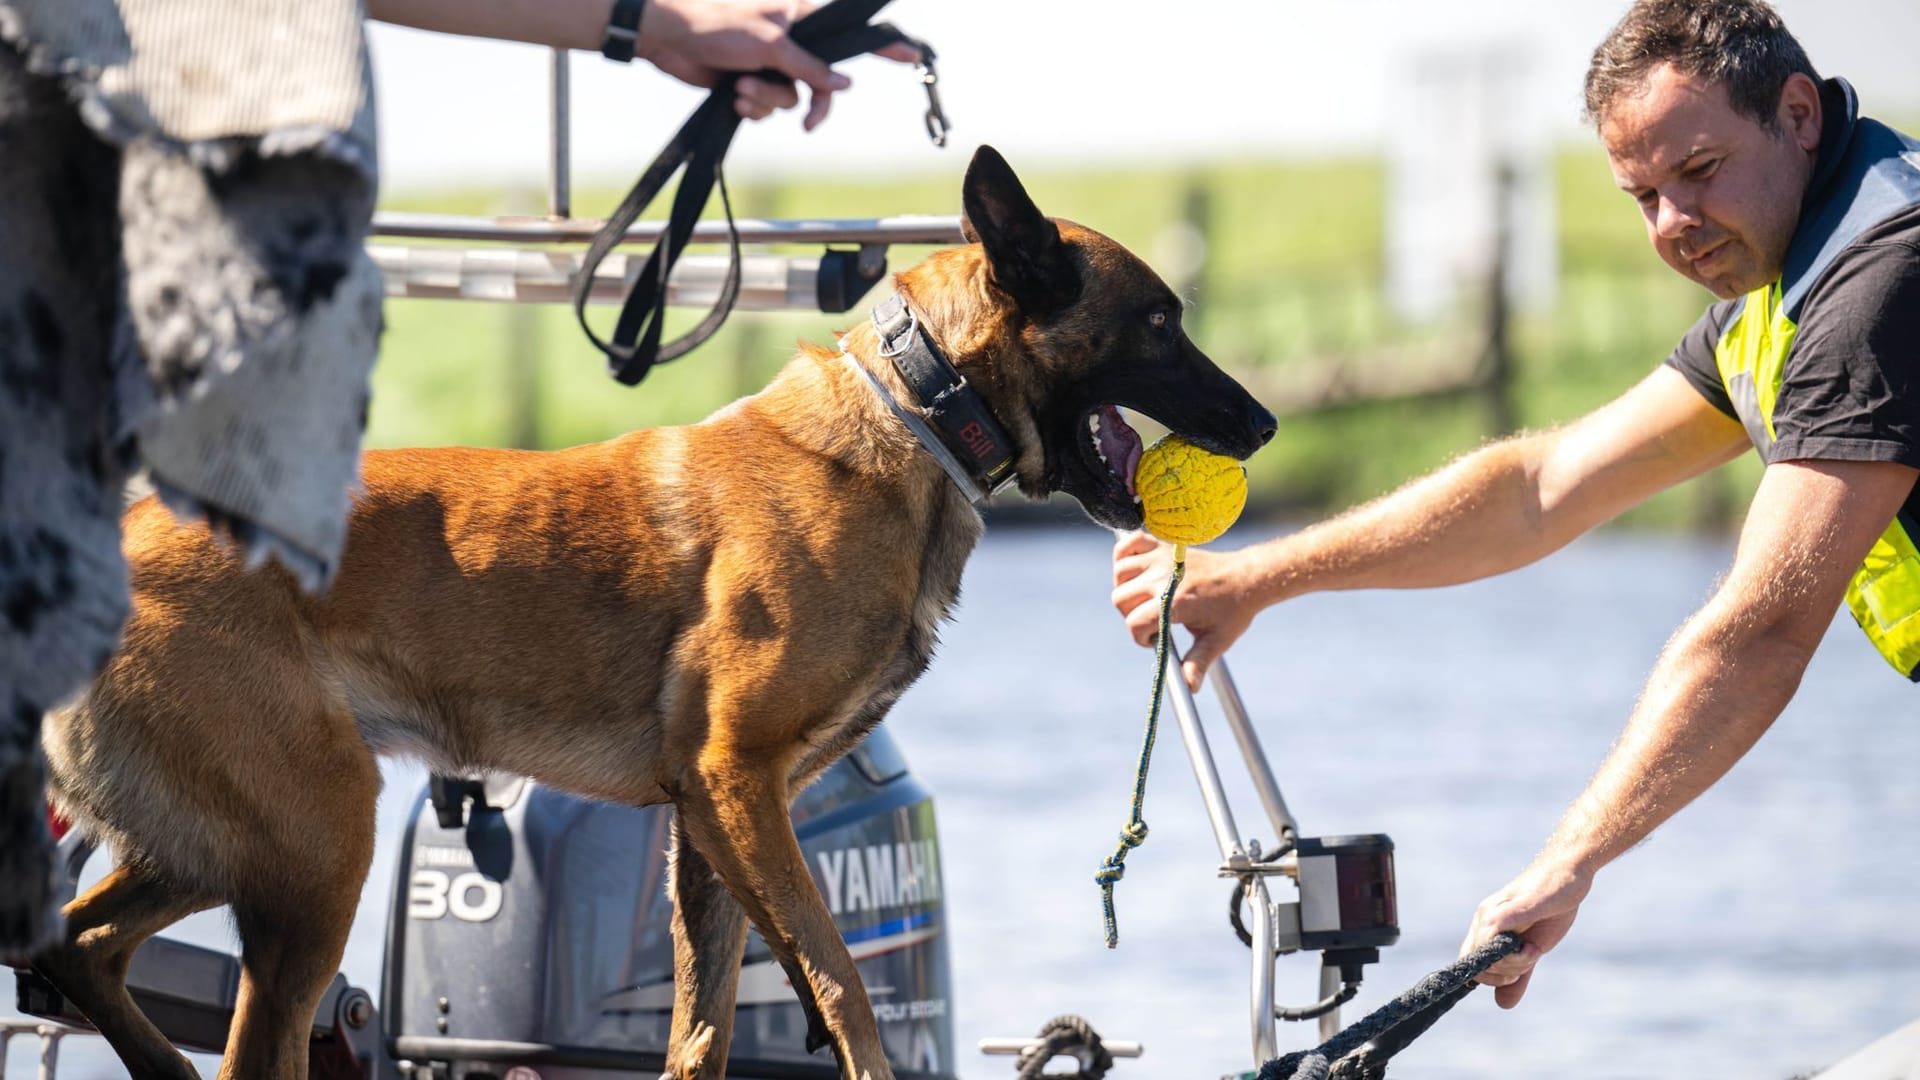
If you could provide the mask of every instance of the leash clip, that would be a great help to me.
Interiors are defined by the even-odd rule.
[[[920,47],[923,59],[916,67],[928,98],[928,108],[923,118],[927,133],[934,146],[945,148],[951,126],[942,106],[937,89],[938,77],[934,62],[934,52],[922,43]]]

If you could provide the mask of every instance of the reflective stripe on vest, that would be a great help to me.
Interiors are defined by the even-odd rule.
[[[1715,347],[1719,375],[1753,443],[1767,460],[1776,437],[1772,422],[1786,360],[1797,330],[1782,301],[1782,286],[1778,280],[1748,294]],[[1897,516],[1873,546],[1846,589],[1846,604],[1872,643],[1896,670],[1920,682],[1920,586],[1920,549],[1914,541],[1916,523],[1904,513]]]

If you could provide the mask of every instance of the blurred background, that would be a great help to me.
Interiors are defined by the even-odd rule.
[[[1565,421],[1621,392],[1659,362],[1711,298],[1660,265],[1579,112],[1585,58],[1626,5],[1620,0],[1395,1],[898,0],[885,15],[935,45],[955,145],[936,151],[920,130],[924,97],[910,68],[862,58],[825,128],[806,136],[792,113],[742,130],[729,163],[737,213],[771,218],[957,214],[960,175],[975,144],[999,147],[1045,211],[1101,229],[1149,259],[1186,299],[1193,338],[1283,417],[1280,437],[1252,460],[1253,508],[1221,546],[1261,540],[1373,495],[1504,432]],[[1121,950],[1103,949],[1094,871],[1124,819],[1151,666],[1108,607],[1108,540],[1066,507],[1038,515],[996,506],[938,660],[887,723],[939,804],[963,1077],[1006,1076],[1007,1062],[970,1054],[981,1035],[1028,1035],[1057,1012],[1082,1012],[1110,1037],[1145,1041],[1149,1055],[1114,1076],[1215,1076],[1248,1068],[1246,953],[1226,926],[1212,843],[1176,739],[1162,740],[1146,810],[1154,832],[1119,891]],[[1920,737],[1912,694],[1843,618],[1775,731],[1724,783],[1608,873],[1517,1013],[1472,999],[1395,1065],[1396,1077],[1789,1077],[1823,1066],[1920,1012],[1920,933],[1911,917],[1920,879]],[[1452,957],[1476,902],[1519,870],[1616,735],[1660,646],[1723,572],[1759,466],[1750,458],[1660,498],[1547,562],[1493,582],[1431,592],[1310,597],[1262,617],[1231,657],[1282,784],[1308,835],[1386,831],[1398,840],[1403,943],[1388,951],[1353,1010],[1369,1009]],[[737,315],[713,342],[629,391],[613,383],[565,309],[394,300],[372,405],[372,443],[568,446],[647,425],[687,422],[763,385],[801,339],[822,342],[863,315]],[[547,51],[376,27],[385,208],[477,214],[540,213],[546,204]],[[603,216],[700,98],[649,68],[579,54],[572,61],[576,216]],[[1920,129],[1920,7],[1909,0],[1780,0],[1777,6],[1822,72],[1851,78],[1869,115]],[[396,834],[425,778],[415,765],[390,763],[381,843],[344,969],[360,985],[376,985]],[[75,1041],[63,1076],[119,1076],[112,1059]],[[1313,996],[1312,962],[1280,963],[1285,1003]],[[1244,829],[1259,818],[1236,768],[1222,757]],[[223,918],[207,914],[181,936],[230,946]],[[1305,1025],[1282,1029],[1288,1048],[1316,1041]],[[896,270],[921,253],[894,248]]]
[[[974,144],[990,142],[1006,154],[1045,211],[1097,227],[1147,257],[1190,303],[1186,322],[1197,342],[1289,421],[1251,467],[1257,512],[1319,512],[1369,497],[1494,434],[1566,420],[1619,392],[1660,361],[1710,298],[1663,267],[1645,244],[1636,207],[1616,188],[1579,108],[1585,58],[1623,8],[1617,0],[1478,0],[1442,5],[1367,0],[1331,5],[1215,0],[1175,8],[1147,3],[902,2],[884,14],[935,45],[955,145],[935,150],[920,133],[921,94],[911,69],[868,57],[843,67],[856,83],[821,130],[806,136],[791,113],[742,130],[729,161],[737,212],[747,216],[852,217],[958,212],[958,180]],[[646,424],[686,421],[763,384],[801,338],[823,341],[858,316],[740,317],[690,361],[658,371],[640,394],[618,393],[564,310],[395,302],[372,416],[375,443],[578,444]],[[377,27],[374,44],[380,79],[386,208],[532,214],[545,208],[546,51]],[[572,60],[576,216],[604,215],[700,97],[642,64],[626,68],[583,53]],[[1897,0],[1789,0],[1779,8],[1821,70],[1854,80],[1867,111],[1895,123],[1920,116],[1920,82],[1907,47],[1920,33],[1920,7]],[[1756,474],[1751,467],[1715,475],[1629,516],[1629,524],[1728,528]],[[893,267],[911,265],[913,249],[895,249]]]
[[[811,136],[789,114],[741,130],[728,166],[741,215],[846,218],[958,211],[958,179],[975,144],[1001,149],[1044,211],[1101,229],[1149,259],[1185,299],[1193,339],[1283,417],[1279,438],[1250,462],[1254,505],[1224,546],[1253,541],[1371,497],[1495,436],[1568,420],[1619,393],[1659,363],[1712,298],[1659,263],[1580,112],[1588,54],[1626,6],[1619,0],[1046,2],[898,0],[885,16],[934,44],[954,145],[935,150],[919,128],[924,100],[911,70],[869,57],[843,66],[856,84]],[[942,807],[963,1076],[1001,1076],[1007,1064],[966,1054],[980,1035],[1026,1035],[1063,1010],[1150,1048],[1128,1075],[1211,1076],[1246,1067],[1245,954],[1219,916],[1226,889],[1209,875],[1211,845],[1178,747],[1163,741],[1148,808],[1155,835],[1121,890],[1122,950],[1101,949],[1093,869],[1123,817],[1150,666],[1107,607],[1106,541],[1068,505],[1042,516],[1060,528],[1009,530],[1034,515],[1011,497],[996,508],[941,657],[888,723]],[[1920,935],[1909,916],[1920,875],[1912,694],[1842,617],[1795,707],[1735,775],[1604,880],[1579,927],[1517,1014],[1475,1000],[1395,1067],[1405,1077],[1785,1077],[1823,1065],[1920,1012]],[[1632,511],[1615,530],[1509,579],[1427,594],[1312,598],[1263,617],[1232,658],[1308,833],[1387,831],[1399,840],[1405,933],[1353,1008],[1368,1008],[1450,959],[1474,905],[1523,865],[1616,734],[1661,643],[1713,586],[1760,470],[1752,456]],[[374,441],[571,445],[646,424],[688,421],[764,384],[801,339],[824,342],[863,315],[737,315],[715,341],[629,392],[612,385],[565,310],[396,301],[374,406]],[[545,53],[379,29],[387,207],[537,213],[544,206]],[[577,215],[604,215],[700,97],[654,72],[582,55],[572,60]],[[1822,72],[1852,79],[1868,112],[1910,130],[1920,125],[1920,6],[1905,0],[1784,0],[1777,6]],[[1314,987],[1310,960],[1280,964],[1282,997],[1301,1004]],[[1282,1043],[1312,1043],[1307,1025],[1292,1025]],[[1242,789],[1241,827],[1257,818]]]

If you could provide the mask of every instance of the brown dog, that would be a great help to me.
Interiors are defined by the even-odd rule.
[[[122,976],[140,941],[189,912],[230,903],[243,946],[239,1005],[220,1076],[234,1080],[304,1077],[310,1017],[340,959],[373,847],[378,753],[412,753],[443,769],[510,771],[592,797],[635,805],[673,802],[676,989],[669,1071],[678,1076],[722,1076],[747,917],[761,930],[808,1011],[812,1043],[831,1044],[846,1077],[890,1077],[866,993],[789,827],[789,798],[872,727],[926,666],[983,523],[972,504],[858,369],[864,366],[899,402],[913,400],[867,325],[843,339],[847,355],[808,347],[764,390],[698,423],[553,453],[452,449],[368,453],[339,580],[324,599],[308,598],[279,570],[250,573],[202,527],[182,527],[151,499],[132,508],[124,525],[136,603],[122,649],[82,700],[48,718],[45,741],[59,808],[117,848],[119,867],[67,909],[67,941],[36,961],[42,972],[100,1028],[136,1077],[191,1078],[193,1070],[131,1003]],[[1178,299],[1141,261],[1099,233],[1042,217],[998,153],[982,148],[963,183],[972,246],[938,253],[895,280],[925,335],[968,379],[1012,441],[1019,487],[1031,498],[1066,490],[1105,526],[1139,526],[1130,478],[1140,443],[1110,406],[1139,408],[1203,447],[1245,458],[1272,434],[1274,419],[1184,337]]]

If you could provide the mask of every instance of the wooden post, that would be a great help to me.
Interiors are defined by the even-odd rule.
[[[1496,168],[1494,188],[1495,214],[1491,258],[1487,276],[1482,350],[1478,367],[1477,380],[1489,434],[1496,437],[1511,433],[1517,426],[1512,397],[1513,361],[1510,338],[1511,316],[1507,285],[1510,255],[1515,178],[1512,164],[1503,160]]]
[[[1213,245],[1211,191],[1203,175],[1195,174],[1188,178],[1182,201],[1182,218],[1190,233],[1199,240],[1200,254],[1185,268],[1187,279],[1176,284],[1176,294],[1193,299],[1193,306],[1183,313],[1183,322],[1189,337],[1199,341],[1204,341],[1203,327],[1217,307],[1209,308],[1208,304],[1216,300],[1208,291],[1208,268],[1211,261]]]

